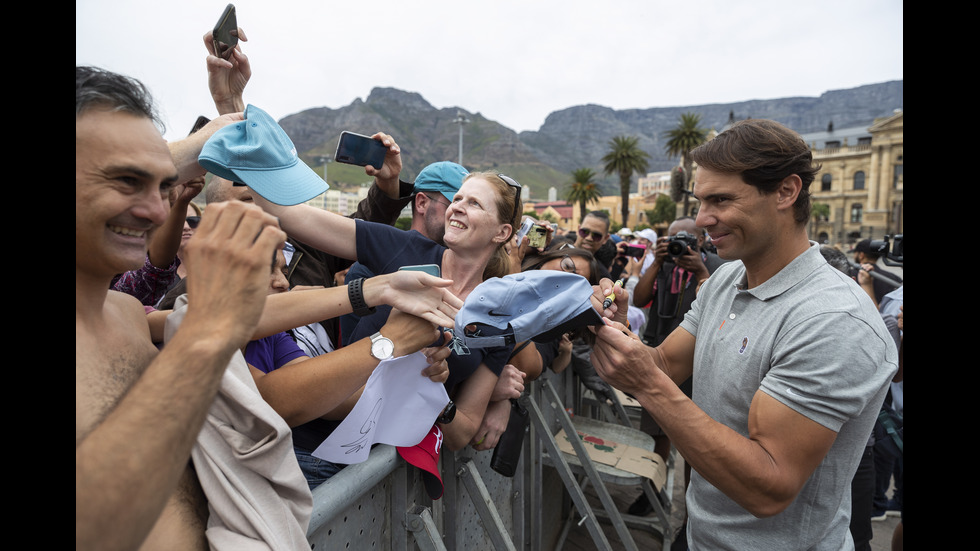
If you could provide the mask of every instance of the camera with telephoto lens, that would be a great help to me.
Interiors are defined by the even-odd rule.
[[[673,236],[667,238],[667,251],[671,256],[676,257],[684,255],[688,253],[688,248],[695,248],[697,245],[697,238],[693,235],[685,231],[681,231]]]
[[[886,235],[882,240],[872,240],[869,247],[871,252],[884,259],[884,264],[890,266],[904,266],[904,260],[903,233],[891,236]]]

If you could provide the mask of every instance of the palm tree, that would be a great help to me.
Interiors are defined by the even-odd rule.
[[[683,188],[685,192],[689,190],[692,176],[693,163],[688,152],[707,141],[708,130],[700,126],[701,116],[692,112],[688,112],[681,115],[677,126],[666,134],[668,138],[665,149],[668,157],[680,157],[683,168]],[[684,211],[686,216],[688,209],[688,194],[684,195]]]
[[[641,175],[647,173],[649,154],[639,148],[638,143],[639,137],[616,136],[609,143],[609,152],[601,159],[604,164],[604,170],[606,174],[618,174],[620,181],[620,187],[622,202],[621,210],[623,227],[628,224],[629,210],[629,194],[632,174],[635,172]]]
[[[572,176],[573,180],[569,189],[566,195],[566,199],[570,202],[579,204],[580,208],[580,223],[586,214],[589,203],[597,203],[602,194],[598,186],[595,181],[596,172],[590,168],[580,168],[572,171]]]

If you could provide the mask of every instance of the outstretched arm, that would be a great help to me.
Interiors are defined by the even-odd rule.
[[[455,316],[464,303],[449,290],[452,280],[439,278],[417,271],[399,271],[372,277],[365,280],[363,288],[364,299],[369,307],[387,304],[400,311],[417,316],[437,326],[452,328]],[[348,295],[348,286],[292,291],[269,296],[254,338],[260,338],[297,327],[346,314],[352,311]]]
[[[293,238],[331,255],[351,260],[356,260],[356,227],[354,219],[348,218],[335,213],[303,204],[291,206],[282,206],[270,202],[256,193],[253,193],[254,202],[267,212],[278,218],[284,231]]]
[[[238,112],[222,115],[212,120],[199,130],[185,138],[167,143],[179,174],[178,182],[186,182],[205,175],[205,170],[198,162],[198,158],[205,143],[215,132],[227,125],[244,119],[242,113]]]
[[[219,114],[225,114],[245,111],[243,92],[251,76],[251,69],[248,58],[241,49],[241,42],[247,41],[244,31],[238,28],[239,43],[234,49],[230,58],[226,60],[215,54],[212,38],[212,31],[208,30],[202,38],[208,53],[206,60],[208,75],[208,85],[216,108]]]

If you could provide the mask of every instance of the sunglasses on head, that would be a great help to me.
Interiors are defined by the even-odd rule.
[[[591,234],[593,241],[597,241],[601,240],[604,236],[604,234],[599,232],[589,230],[585,228],[580,228],[578,231],[578,235],[583,238],[583,239],[587,237]]]
[[[192,229],[196,229],[200,223],[201,217],[199,216],[186,216],[185,220],[188,226]]]
[[[497,175],[507,184],[515,189],[514,212],[514,218],[521,214],[520,212],[521,184],[512,178],[502,174]]]

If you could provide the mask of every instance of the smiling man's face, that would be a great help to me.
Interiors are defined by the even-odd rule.
[[[168,146],[150,119],[123,112],[116,112],[95,108],[76,117],[76,269],[94,274],[116,274],[137,268],[143,264],[149,232],[163,223],[169,212],[169,193],[178,177]]]

